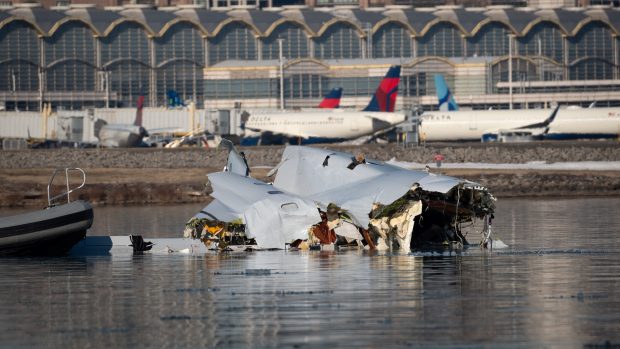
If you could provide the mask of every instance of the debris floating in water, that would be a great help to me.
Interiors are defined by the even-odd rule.
[[[345,247],[409,252],[411,248],[462,246],[468,244],[466,237],[475,227],[475,222],[482,222],[480,245],[488,249],[501,244],[493,243],[491,227],[496,200],[486,187],[467,180],[421,171],[409,170],[389,164],[367,159],[361,154],[356,155],[304,146],[288,146],[283,153],[282,160],[268,175],[275,176],[273,183],[266,183],[251,177],[246,158],[236,150],[228,140],[222,140],[229,152],[226,166],[223,172],[208,174],[214,200],[187,223],[184,233],[186,238],[200,239],[206,246],[224,250],[230,245],[245,245],[263,249],[279,249],[287,247],[301,249]]]
[[[271,270],[269,269],[246,269],[245,271],[245,275],[250,276],[266,276],[271,275]]]

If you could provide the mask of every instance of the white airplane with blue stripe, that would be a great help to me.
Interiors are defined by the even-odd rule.
[[[420,138],[426,141],[497,141],[501,135],[517,135],[522,138],[537,140],[599,139],[606,138],[618,138],[620,133],[620,108],[599,108],[591,106],[590,108],[570,108],[507,110],[460,110],[442,75],[435,75],[439,111],[424,112],[420,117],[420,125],[419,130]]]

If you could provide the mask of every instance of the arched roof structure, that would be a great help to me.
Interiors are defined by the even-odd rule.
[[[107,36],[120,24],[127,21],[138,23],[152,36],[162,36],[177,23],[186,21],[195,26],[203,36],[214,36],[228,24],[232,22],[240,22],[251,28],[257,37],[267,37],[280,25],[287,23],[294,23],[301,26],[309,36],[319,36],[331,26],[340,23],[345,23],[355,28],[361,36],[367,35],[369,29],[374,33],[388,23],[400,24],[409,31],[412,36],[423,36],[435,25],[442,23],[451,23],[462,32],[464,36],[474,36],[486,25],[494,22],[503,24],[518,36],[524,36],[540,22],[552,22],[567,36],[576,36],[589,22],[598,21],[604,23],[615,35],[620,35],[620,11],[614,9],[598,7],[549,9],[515,8],[508,6],[493,6],[486,8],[437,7],[420,9],[404,8],[375,8],[368,10],[353,8],[336,8],[329,11],[303,8],[287,8],[264,11],[253,9],[235,9],[227,11],[215,11],[198,8],[179,8],[175,10],[158,10],[152,7],[129,7],[112,10],[104,10],[91,7],[77,7],[64,10],[51,10],[35,6],[19,6],[0,12],[0,29],[10,22],[19,20],[27,22],[43,36],[52,36],[59,27],[68,22],[75,20],[83,22],[98,36]]]

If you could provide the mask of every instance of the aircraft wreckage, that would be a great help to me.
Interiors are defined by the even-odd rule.
[[[382,250],[397,248],[407,253],[412,248],[468,244],[466,237],[476,222],[481,222],[480,244],[486,247],[491,241],[491,225],[496,200],[485,187],[467,180],[421,171],[408,170],[379,161],[367,160],[362,156],[312,147],[286,146],[281,162],[267,175],[274,178],[273,183],[267,183],[251,177],[245,155],[237,151],[230,142],[224,141],[229,151],[227,164],[223,171],[207,175],[213,190],[211,196],[215,199],[188,222],[184,233],[185,237],[203,240],[206,245],[225,249],[230,245],[248,245],[257,249],[310,248],[321,246],[356,246],[363,248]]]

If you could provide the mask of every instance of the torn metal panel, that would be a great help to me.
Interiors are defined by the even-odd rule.
[[[473,182],[448,176],[404,169],[377,161],[367,160],[362,156],[315,148],[296,146],[288,146],[284,152],[282,161],[278,165],[273,186],[314,201],[325,211],[329,205],[336,205],[345,212],[355,225],[363,229],[369,228],[376,241],[377,248],[388,248],[394,239],[401,249],[408,250],[410,245],[418,245],[422,242],[431,242],[442,243],[448,241],[464,243],[465,240],[461,233],[460,224],[492,214],[494,207],[493,198],[485,188]],[[373,211],[385,207],[393,207],[389,215],[373,215]],[[416,228],[415,217],[421,217],[423,208],[433,212],[425,214],[426,220],[420,218]],[[412,234],[417,230],[419,234],[412,242]]]
[[[228,155],[227,162],[224,172],[229,172],[248,177],[251,172],[244,153],[236,151],[235,147],[231,141],[226,139],[222,139],[220,143],[223,146],[229,151]]]
[[[230,222],[242,219],[242,214],[227,206],[221,203],[219,200],[215,199],[208,205],[201,210],[195,217],[198,218],[204,218],[226,222]]]
[[[356,226],[351,223],[345,221],[341,221],[339,225],[334,228],[335,233],[339,236],[345,237],[350,240],[356,240],[360,241],[364,239],[357,226]]]
[[[312,202],[287,193],[261,181],[230,172],[219,172],[208,175],[213,191],[212,195],[216,200],[204,209],[202,215],[225,222],[230,222],[240,218],[245,227],[245,234],[249,239],[255,238],[258,248],[283,248],[285,244],[295,240],[308,238],[308,229],[313,225],[321,221],[316,205]]]
[[[393,185],[384,186],[384,190],[401,191],[401,195],[409,189],[413,183],[418,183],[422,189],[433,192],[446,193],[460,183],[472,183],[461,179],[419,171],[408,170],[379,161],[367,160],[351,169],[347,168],[355,161],[355,155],[316,148],[300,146],[287,146],[283,154],[281,163],[277,165],[278,170],[274,182],[274,186],[305,197],[341,188],[348,185],[359,185],[359,188],[363,188],[362,184],[371,180],[376,180],[388,174],[399,181]],[[377,195],[382,194],[377,190]]]
[[[250,238],[254,238],[259,248],[284,248],[286,244],[299,239],[303,240],[308,239],[308,232],[311,226],[321,221],[321,218],[315,205],[302,199],[280,194],[275,197],[269,197],[255,203],[248,207],[244,212],[244,221],[246,225],[246,235]]]
[[[405,171],[398,171],[362,180],[306,197],[317,202],[321,207],[325,207],[331,203],[336,205],[347,212],[355,224],[361,227],[367,227],[369,223],[369,213],[375,203],[390,204],[405,194],[416,182],[416,175],[413,176]]]
[[[218,172],[207,175],[213,191],[211,196],[218,200],[224,205],[238,213],[241,213],[250,205],[269,196],[271,196],[284,192],[264,182],[248,177],[230,172]]]
[[[409,251],[411,243],[415,217],[419,216],[422,212],[422,201],[417,201],[410,201],[401,208],[400,212],[390,218],[389,223],[393,237],[396,241],[400,249],[405,251]]]

